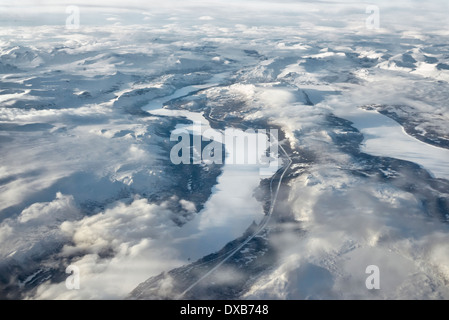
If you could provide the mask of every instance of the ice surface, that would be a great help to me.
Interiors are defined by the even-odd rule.
[[[258,236],[260,251],[242,249],[242,261],[228,261],[245,270],[263,270],[238,289],[242,294],[233,298],[369,299],[420,298],[447,299],[449,275],[448,201],[449,150],[431,146],[406,134],[400,124],[383,115],[359,107],[375,104],[405,107],[400,117],[414,117],[417,132],[443,138],[448,137],[449,61],[447,1],[379,1],[380,29],[366,27],[366,4],[357,2],[235,1],[189,2],[170,0],[162,3],[134,1],[77,1],[82,16],[79,30],[65,27],[67,1],[4,1],[0,7],[0,298],[122,298],[143,281],[217,251],[244,232],[254,220],[261,221],[268,203],[254,197],[256,187],[268,199],[270,185],[261,183],[259,167],[227,165],[212,172],[203,167],[175,167],[169,162],[170,132],[200,120],[206,128],[231,127],[282,130],[282,143],[295,161],[282,186],[279,204],[269,232]],[[65,264],[74,264],[83,269],[83,290],[68,291],[63,280]],[[367,264],[380,266],[383,292],[368,291],[365,286]],[[276,257],[268,267],[258,259],[270,248]],[[226,271],[221,279],[242,279],[239,274]]]
[[[362,110],[364,111],[357,111],[347,114],[339,113],[342,117],[353,122],[354,126],[364,134],[364,138],[362,150],[370,154],[378,156],[390,157],[410,161],[419,164],[431,172],[437,178],[449,179],[449,149],[440,148],[427,144],[407,134],[404,130],[402,126],[393,120],[375,111]]]

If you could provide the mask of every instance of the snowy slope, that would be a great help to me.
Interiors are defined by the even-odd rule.
[[[448,1],[379,1],[380,23],[378,30],[366,27],[368,3],[352,1],[243,1],[187,2],[171,0],[161,3],[132,1],[77,1],[80,12],[80,29],[66,28],[68,1],[41,1],[39,8],[31,1],[4,0],[0,5],[0,274],[0,298],[44,299],[67,298],[175,298],[184,291],[184,298],[281,299],[448,299],[449,233],[448,108],[449,54],[447,22]],[[253,168],[238,168],[208,164],[177,166],[170,162],[171,130],[190,126],[192,119],[203,119],[218,132],[227,128],[279,129],[281,143],[292,162],[284,176],[257,176]],[[66,266],[77,265],[83,273],[81,290],[66,290]],[[381,290],[368,290],[365,285],[368,265],[377,265],[381,273]],[[281,186],[274,202],[273,184]],[[228,254],[244,243],[240,251]]]

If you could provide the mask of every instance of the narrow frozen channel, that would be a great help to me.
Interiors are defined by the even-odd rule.
[[[193,92],[203,89],[209,88],[218,85],[222,80],[226,78],[229,74],[228,72],[223,72],[225,73],[220,73],[216,74],[211,78],[204,84],[192,85],[182,87],[175,91],[172,95],[159,98],[152,100],[145,106],[142,109],[146,111],[157,110],[162,108],[164,103],[169,101],[175,99],[185,96]]]

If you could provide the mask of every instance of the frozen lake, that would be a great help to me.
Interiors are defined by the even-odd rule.
[[[438,178],[449,179],[449,150],[443,148],[439,148],[425,143],[407,134],[402,126],[390,118],[381,114],[376,111],[371,111],[358,109],[345,114],[338,115],[352,122],[354,126],[364,135],[364,139],[361,150],[366,153],[377,156],[390,157],[410,161],[420,165],[429,171],[434,177]]]
[[[173,246],[179,253],[179,258],[185,261],[189,258],[194,261],[206,255],[220,250],[224,245],[242,235],[253,221],[260,222],[264,215],[262,203],[256,200],[253,193],[260,183],[261,178],[268,178],[260,175],[261,164],[230,164],[231,161],[225,160],[222,173],[212,191],[212,195],[206,203],[203,210],[191,221],[182,227],[173,237]],[[207,120],[199,113],[181,110],[157,109],[149,111],[153,114],[177,117],[183,116],[196,123],[201,123],[202,130],[211,130]],[[177,129],[184,128],[190,131],[195,131],[196,127],[189,125],[177,126]],[[230,151],[225,145],[227,160],[229,156]],[[245,133],[241,130],[237,130],[241,134]],[[247,150],[239,150],[244,153]],[[192,132],[198,135],[199,132]]]

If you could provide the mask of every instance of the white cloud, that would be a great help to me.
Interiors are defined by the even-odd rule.
[[[210,16],[202,16],[198,18],[199,20],[208,21],[214,20],[214,18]]]
[[[234,85],[211,89],[201,93],[212,99],[246,103],[251,110],[245,116],[246,121],[266,117],[283,128],[293,147],[310,148],[317,156],[316,164],[304,168],[308,173],[291,182],[290,204],[307,235],[299,239],[290,231],[273,241],[281,251],[283,260],[274,272],[259,280],[246,297],[303,298],[331,297],[335,298],[370,297],[364,286],[364,264],[380,264],[384,285],[377,298],[426,297],[448,298],[444,283],[449,280],[447,233],[441,224],[423,217],[419,201],[411,194],[377,182],[366,183],[343,170],[353,159],[335,149],[323,118],[330,112],[345,112],[365,103],[408,104],[428,114],[447,114],[447,87],[436,87],[435,81],[448,82],[447,70],[436,70],[435,63],[423,63],[424,52],[446,42],[448,33],[441,21],[445,21],[448,1],[434,1],[423,4],[417,1],[377,1],[381,14],[381,31],[370,31],[365,28],[365,4],[359,2],[235,1],[166,1],[162,3],[134,1],[80,1],[82,27],[75,33],[64,29],[66,1],[41,1],[38,9],[33,1],[17,2],[6,0],[0,6],[7,7],[11,23],[0,30],[1,61],[25,68],[27,72],[2,75],[0,121],[20,126],[36,123],[51,124],[51,129],[32,132],[3,130],[1,135],[12,140],[3,146],[0,167],[0,211],[17,205],[17,212],[0,223],[1,257],[16,258],[43,252],[38,244],[66,244],[59,256],[79,266],[82,274],[80,291],[67,291],[63,283],[41,285],[33,298],[121,298],[143,280],[185,262],[180,242],[202,236],[188,232],[208,229],[217,246],[217,234],[225,243],[231,234],[236,237],[254,216],[239,214],[243,207],[253,211],[257,204],[246,201],[259,181],[246,177],[235,188],[234,211],[229,215],[229,190],[207,202],[208,211],[182,234],[171,220],[173,214],[164,203],[157,205],[139,197],[117,202],[112,200],[122,186],[136,187],[138,181],[156,194],[159,182],[169,175],[157,167],[160,140],[152,129],[159,118],[142,119],[125,114],[118,110],[155,97],[144,90],[163,89],[157,93],[163,95],[192,81],[188,76],[182,82],[177,77],[152,79],[166,72],[191,72],[192,65],[181,61],[195,61],[203,73],[227,60]],[[93,197],[109,201],[109,207],[83,219],[76,203]],[[122,22],[122,26],[95,27],[98,19],[88,20],[101,10],[113,14],[104,20]],[[416,67],[399,67],[396,61],[410,48],[413,58],[419,60]],[[197,211],[195,204],[183,199],[178,202],[189,214]],[[309,93],[315,105],[307,105],[297,88]],[[371,68],[368,61],[351,60],[352,55],[377,61]],[[230,216],[243,223],[237,228],[229,227]],[[431,56],[446,63],[445,53],[434,52]],[[201,53],[206,43],[218,47],[211,52]],[[234,272],[227,270],[220,282],[232,279]],[[141,9],[152,14],[142,24]],[[145,93],[125,100],[126,94],[135,94],[137,89]],[[306,278],[324,278],[316,286]],[[144,175],[151,170],[161,180]],[[30,20],[36,27],[19,26]],[[13,94],[14,85],[21,89]],[[214,227],[223,228],[216,234]],[[54,102],[50,110],[45,105]]]
[[[69,219],[77,214],[77,210],[72,196],[67,196],[62,194],[58,192],[55,200],[49,203],[34,203],[29,207],[23,210],[17,220],[21,223],[26,223],[30,221],[42,223],[44,224],[48,222],[60,221],[64,221]]]
[[[0,225],[0,233],[3,246],[0,251],[0,256],[4,258],[11,258],[18,262],[25,261],[33,256],[38,257],[45,254],[45,249],[43,250],[42,245],[48,245],[46,249],[50,251],[55,249],[61,243],[68,239],[58,231],[59,224],[65,221],[70,221],[79,219],[81,215],[79,210],[74,201],[73,197],[69,195],[65,195],[58,192],[54,200],[47,202],[37,202],[24,209],[16,218],[5,219]]]
[[[172,268],[180,263],[177,259],[177,252],[171,248],[171,233],[178,228],[171,220],[172,213],[164,204],[160,206],[148,203],[146,199],[135,198],[129,205],[119,201],[102,213],[76,221],[67,221],[61,224],[61,232],[74,243],[65,246],[61,252],[62,256],[71,256],[81,253],[81,258],[72,259],[71,264],[76,265],[80,270],[81,278],[81,289],[77,292],[69,292],[63,284],[44,284],[38,290],[37,294],[33,298],[41,299],[54,298],[62,299],[69,298],[85,298],[94,299],[115,298],[120,299],[124,297],[138,284],[143,281],[151,274],[155,275],[168,268]],[[102,257],[102,255],[110,253],[111,257]]]
[[[302,237],[287,230],[282,234],[273,238],[273,242],[282,256],[277,269],[261,278],[245,295],[246,298],[303,299],[405,299],[413,297],[420,299],[449,298],[449,291],[445,284],[448,278],[447,260],[449,256],[449,237],[445,231],[445,226],[438,221],[423,215],[420,204],[412,194],[390,187],[369,183],[359,178],[350,178],[345,173],[316,168],[309,176],[305,175],[295,181],[290,195],[292,206],[305,233]],[[376,265],[380,268],[381,290],[368,291],[364,283],[368,275],[364,271],[368,265]],[[318,176],[311,185],[311,176]],[[321,287],[309,287],[315,283]]]
[[[181,198],[180,203],[183,209],[189,212],[196,212],[197,209],[196,208],[195,204],[193,202],[182,199]]]

